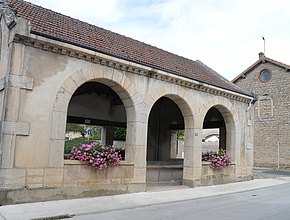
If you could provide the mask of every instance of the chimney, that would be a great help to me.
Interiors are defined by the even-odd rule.
[[[259,55],[259,59],[264,58],[265,57],[263,52],[260,52]]]

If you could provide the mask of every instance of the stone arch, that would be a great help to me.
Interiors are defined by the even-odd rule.
[[[211,133],[207,133],[205,136],[204,134],[202,138],[204,139],[208,139],[214,136],[219,136],[219,133],[215,132],[209,132]]]
[[[149,92],[144,101],[147,106],[148,106],[150,110],[156,102],[158,100],[162,97],[165,97],[170,99],[176,103],[180,109],[182,113],[184,118],[185,128],[193,128],[194,124],[193,123],[193,119],[195,102],[190,95],[189,91],[180,86],[172,84],[163,84],[158,86]]]
[[[201,135],[201,131],[195,129],[194,115],[198,112],[199,109],[190,94],[190,90],[183,87],[179,85],[173,84],[162,84],[151,90],[149,94],[145,97],[145,102],[151,110],[156,101],[163,97],[165,97],[170,99],[177,104],[178,108],[179,107],[184,119],[185,128],[184,137],[185,135],[184,144],[184,151],[183,174],[183,184],[191,187],[195,187],[195,180],[201,178],[201,138],[199,139]]]
[[[213,107],[217,109],[223,117],[225,123],[226,129],[226,142],[227,150],[233,161],[234,160],[235,161],[238,157],[236,154],[238,151],[239,144],[236,142],[238,134],[242,131],[238,131],[238,127],[236,123],[239,119],[238,114],[235,107],[230,100],[227,99],[223,97],[211,97],[205,101],[200,110],[200,114],[199,115],[202,120],[202,122],[199,126],[202,128],[205,117],[208,111]]]
[[[106,85],[115,91],[118,95],[122,101],[126,110],[127,124],[135,120],[136,117],[134,105],[135,100],[140,99],[137,88],[131,80],[126,76],[124,71],[117,70],[109,67],[103,66],[98,64],[81,69],[73,73],[65,79],[59,88],[55,99],[52,112],[51,127],[51,136],[50,134],[51,141],[49,161],[49,167],[63,167],[63,149],[65,138],[66,121],[67,113],[68,106],[71,98],[75,91],[84,83],[93,81],[101,83]]]

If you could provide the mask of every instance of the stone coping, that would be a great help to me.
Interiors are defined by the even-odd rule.
[[[203,160],[202,165],[211,165],[213,163],[206,161],[204,161]],[[235,162],[232,162],[231,165],[235,165]]]
[[[86,161],[72,160],[66,160],[65,158],[64,163],[64,165],[85,165],[89,162]],[[120,161],[119,165],[124,166],[134,166],[134,162],[128,161]]]
[[[146,168],[153,169],[168,168],[169,169],[173,168],[178,169],[179,168],[183,168],[183,165],[147,165]]]
[[[147,165],[146,168],[153,169],[158,169],[163,168],[172,169],[170,168],[177,169],[182,168],[185,166],[181,165]],[[207,162],[202,162],[202,165],[207,166],[208,164],[208,166],[212,164],[213,163],[209,162],[205,161]],[[231,165],[235,165],[235,162],[232,162]]]

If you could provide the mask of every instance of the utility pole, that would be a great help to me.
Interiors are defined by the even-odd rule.
[[[266,56],[265,51],[265,39],[262,35],[262,38],[264,42],[264,56]]]

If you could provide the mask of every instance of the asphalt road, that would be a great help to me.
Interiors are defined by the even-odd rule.
[[[208,220],[216,219],[253,220],[267,219],[280,220],[290,220],[290,183],[287,184],[261,189],[245,192],[206,198],[196,199],[178,202],[128,209],[114,211],[73,217],[72,219],[79,220],[104,219],[108,220],[112,219],[125,220],[144,220],[175,219],[182,220],[195,219]]]

